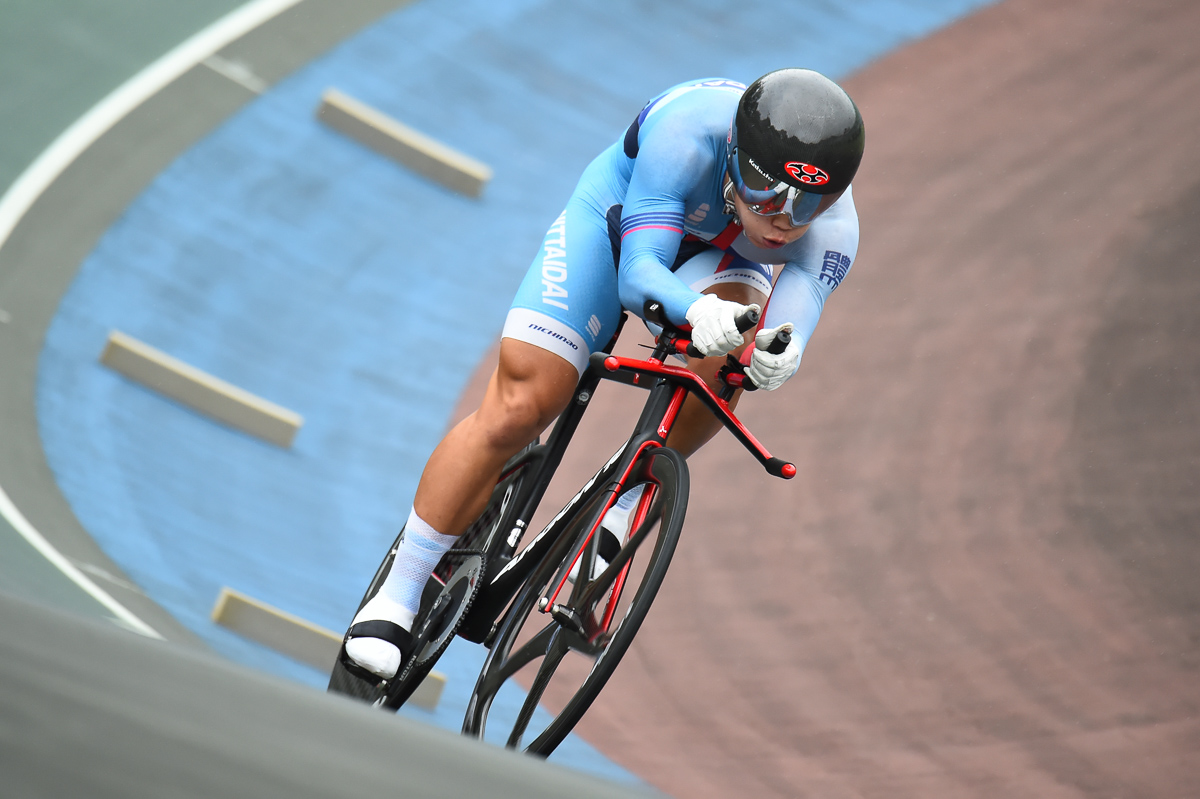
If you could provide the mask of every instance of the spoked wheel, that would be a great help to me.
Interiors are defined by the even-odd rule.
[[[469,703],[462,732],[483,738],[488,724],[504,731],[507,746],[546,757],[558,746],[590,706],[628,648],[661,585],[682,529],[688,494],[688,471],[683,456],[667,448],[652,448],[638,456],[624,489],[646,483],[647,489],[620,551],[602,572],[593,568],[601,536],[595,534],[580,554],[578,576],[573,584],[566,580],[576,552],[598,521],[606,492],[600,491],[561,520],[563,537],[531,575],[504,616]]]
[[[526,455],[536,445],[536,441],[507,463],[484,512],[464,533],[435,569],[424,590],[421,607],[413,626],[416,643],[413,656],[392,680],[368,679],[346,668],[340,657],[334,663],[327,691],[344,694],[376,706],[397,709],[413,693],[448,646],[464,617],[469,610],[483,578],[487,554],[492,553],[502,544],[520,500],[524,497],[533,462]],[[390,570],[403,533],[401,532],[380,565],[356,611],[361,609],[378,591]]]

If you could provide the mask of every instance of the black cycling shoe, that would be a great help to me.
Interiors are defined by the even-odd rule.
[[[412,654],[415,647],[414,637],[410,631],[393,622],[385,620],[370,620],[353,624],[346,633],[339,651],[338,660],[351,674],[370,682],[377,684],[395,677],[384,677],[374,673],[360,665],[346,653],[346,645],[352,638],[376,638],[390,643],[399,649],[401,656],[400,665],[397,670],[397,675]]]
[[[605,527],[601,527],[598,548],[590,579],[594,580],[606,569],[611,561],[616,557],[620,550],[621,544],[617,536]],[[579,560],[573,566],[567,579],[573,584],[578,576],[579,568]]]

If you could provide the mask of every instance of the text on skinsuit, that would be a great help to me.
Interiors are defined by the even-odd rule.
[[[845,276],[852,260],[844,254],[827,249],[823,260],[821,272],[818,279],[826,282],[833,290],[837,287]]]
[[[562,334],[555,332],[534,323],[529,323],[528,328],[545,334],[563,342],[575,350],[579,349],[578,345]]]
[[[566,211],[563,212],[548,231],[543,247],[542,273],[543,293],[543,302],[568,311],[566,301],[569,292],[562,285],[567,278],[566,255],[565,218]]]

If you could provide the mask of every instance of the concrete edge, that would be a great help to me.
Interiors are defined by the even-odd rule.
[[[334,632],[230,588],[222,587],[212,612],[213,621],[230,630],[323,671],[330,670],[341,646],[342,637]],[[430,711],[435,710],[446,684],[446,676],[433,670],[426,678],[409,699],[409,703]]]

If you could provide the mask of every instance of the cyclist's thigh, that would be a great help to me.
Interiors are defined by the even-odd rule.
[[[513,432],[523,432],[512,441],[527,442],[521,440],[527,430],[524,426],[536,427],[539,431],[564,409],[572,396],[579,376],[573,365],[557,354],[512,338],[505,338],[501,341],[498,365],[476,416],[478,421],[494,430],[512,429],[514,424],[519,425]]]
[[[608,343],[615,331],[621,312],[617,288],[617,278],[607,221],[593,200],[585,200],[578,191],[549,230],[515,297],[504,327],[502,337],[525,342],[558,355],[572,364],[580,374],[586,368],[588,356]]]
[[[723,286],[745,286],[755,290],[766,298],[772,292],[773,268],[771,264],[762,264],[750,261],[737,254],[715,248],[709,248],[690,258],[675,270],[675,275],[697,292],[717,293],[711,289]]]

